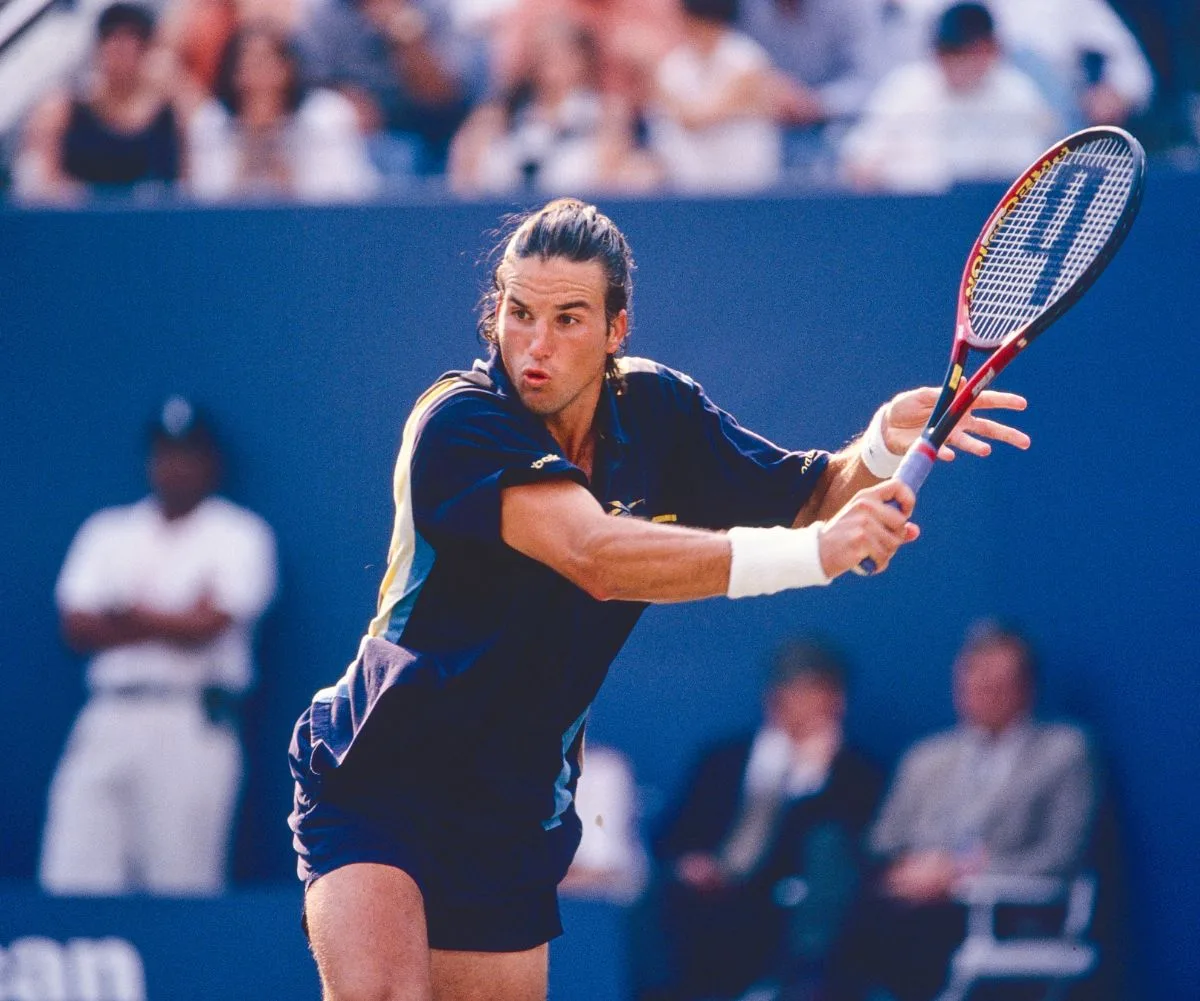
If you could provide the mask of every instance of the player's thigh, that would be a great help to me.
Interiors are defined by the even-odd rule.
[[[437,950],[432,951],[433,1001],[547,1001],[548,944],[544,944],[528,950],[517,952],[468,952]]]
[[[372,863],[356,863],[336,869],[312,883],[305,894],[305,909],[309,938],[322,980],[324,1001],[429,1001],[433,998],[423,897],[413,878],[398,868]]]

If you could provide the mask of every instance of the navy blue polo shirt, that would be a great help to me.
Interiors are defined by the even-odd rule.
[[[596,415],[597,440],[592,478],[566,459],[541,420],[524,408],[497,358],[465,372],[445,375],[420,398],[406,424],[395,476],[396,522],[378,611],[356,659],[336,685],[318,692],[309,711],[308,766],[315,775],[348,767],[371,780],[375,805],[436,804],[493,827],[552,830],[573,817],[572,803],[586,715],[612,661],[646,606],[641,602],[596,600],[554,571],[506,546],[500,535],[501,491],[506,487],[553,479],[571,479],[589,490],[611,515],[716,529],[742,525],[789,525],[814,489],[827,463],[827,453],[786,451],[745,429],[711,402],[694,380],[648,360],[621,359],[621,380],[606,383]]]

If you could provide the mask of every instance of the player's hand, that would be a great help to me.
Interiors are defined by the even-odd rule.
[[[908,520],[915,503],[915,496],[910,488],[900,481],[891,479],[860,491],[831,519],[826,522],[819,539],[819,549],[822,566],[827,577],[833,578],[857,566],[869,557],[876,565],[876,573],[883,571],[900,546],[917,538],[920,530]],[[893,507],[888,501],[895,501],[900,507]]]
[[[1023,450],[1030,446],[1030,437],[1023,432],[1000,422],[977,416],[976,411],[994,409],[1022,411],[1029,405],[1025,398],[1017,394],[992,390],[982,391],[967,416],[962,419],[939,452],[939,459],[953,461],[956,449],[981,457],[989,455],[992,449],[989,439],[1011,445]],[[883,434],[888,450],[897,455],[904,454],[924,429],[940,394],[940,389],[925,387],[900,393],[890,401],[884,414]]]

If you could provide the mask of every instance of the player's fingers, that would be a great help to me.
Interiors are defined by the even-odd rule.
[[[1025,410],[1028,405],[1027,399],[1019,394],[995,390],[986,390],[980,393],[972,407],[972,411],[979,409],[996,409]]]
[[[960,450],[969,454],[981,457],[989,455],[992,449],[990,444],[977,438],[960,429],[951,436],[950,441]]]
[[[920,529],[918,525],[908,521],[905,526],[905,543],[910,543],[916,540],[920,535]]]
[[[915,504],[915,495],[911,488],[898,479],[890,479],[878,485],[874,490],[876,499],[883,504],[884,510],[894,516],[901,516],[897,519],[893,517],[887,519],[887,523],[899,527],[912,511]],[[887,501],[894,501],[899,506],[899,510],[888,505]]]
[[[956,454],[953,449],[946,445],[942,445],[939,449],[938,458],[942,461],[954,461]]]
[[[1031,443],[1030,437],[1020,430],[990,419],[972,416],[964,424],[962,428],[972,433],[990,438],[1021,449],[1027,449]]]

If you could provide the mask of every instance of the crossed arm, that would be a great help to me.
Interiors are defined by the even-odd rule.
[[[607,516],[595,498],[578,483],[552,481],[504,489],[501,504],[501,534],[507,545],[555,570],[597,599],[668,603],[725,595],[730,583],[731,543],[724,533]],[[826,577],[834,578],[869,557],[883,570],[901,544],[914,540],[920,531],[908,521],[915,499],[907,486],[894,480],[878,481],[861,462],[857,440],[831,457],[818,489],[797,515],[793,528],[823,521],[819,539],[820,558]],[[920,433],[937,397],[937,390],[927,388],[900,394],[889,403],[883,431],[889,450],[900,455]],[[1011,427],[972,415],[965,419],[949,442],[958,449],[981,456],[990,453],[988,438],[1028,448],[1029,438]],[[1025,409],[1025,400],[1014,394],[987,392],[980,395],[978,408]],[[953,449],[945,448],[941,458],[953,458]]]
[[[233,622],[232,617],[214,605],[206,596],[186,610],[175,612],[162,612],[140,605],[119,611],[97,613],[67,610],[61,613],[61,625],[64,637],[73,650],[81,654],[147,640],[160,640],[180,646],[198,646],[213,640]]]

